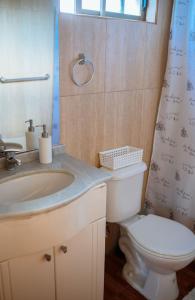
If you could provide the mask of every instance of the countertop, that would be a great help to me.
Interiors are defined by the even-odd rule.
[[[7,205],[4,202],[1,206],[1,199],[2,195],[0,195],[0,219],[37,214],[57,208],[68,204],[73,201],[92,188],[102,183],[107,181],[111,178],[111,174],[95,167],[91,166],[86,163],[75,158],[67,154],[63,153],[55,155],[51,164],[46,165],[40,164],[38,160],[35,160],[31,162],[25,163],[14,171],[0,170],[0,183],[19,177],[34,173],[48,171],[46,172],[51,172],[57,170],[64,171],[72,174],[75,178],[72,184],[65,188],[55,193],[48,196],[25,202],[15,203]]]

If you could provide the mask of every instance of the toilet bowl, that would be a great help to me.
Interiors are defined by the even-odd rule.
[[[123,269],[123,275],[129,284],[135,288],[148,299],[155,300],[175,300],[178,296],[178,288],[176,276],[176,272],[189,264],[195,257],[195,238],[193,233],[184,226],[174,221],[154,215],[150,215],[146,216],[137,216],[133,223],[131,219],[121,223],[121,236],[119,242],[120,247],[126,257],[126,263]]]
[[[119,245],[126,258],[126,263],[123,269],[123,275],[127,282],[148,299],[153,300],[175,300],[178,295],[178,288],[176,272],[189,264],[195,257],[195,236],[190,230],[180,223],[159,216],[151,215],[143,216],[138,214],[141,208],[141,200],[143,180],[143,175],[146,169],[146,165],[142,162],[131,166],[112,171],[112,178],[107,184],[107,221],[118,223],[120,226],[121,235],[119,241]]]

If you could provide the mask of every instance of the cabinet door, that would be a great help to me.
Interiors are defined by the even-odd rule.
[[[71,240],[63,244],[56,247],[55,250],[56,276],[56,282],[57,300],[92,300],[91,296],[92,292],[92,262],[93,242],[92,244],[93,234],[92,225],[90,225],[82,231]]]
[[[12,300],[55,300],[55,288],[54,265],[54,261],[53,250],[51,249],[46,251],[37,253],[36,254],[14,259],[10,260],[9,262],[10,278],[12,290]]]
[[[105,244],[105,218],[90,225],[69,241],[55,248],[56,279],[56,288],[57,300],[103,300],[104,276],[104,266]]]
[[[8,261],[7,261],[0,263],[0,299],[3,300],[12,300],[11,287],[10,277],[9,270],[9,265]]]
[[[4,294],[2,281],[3,279],[2,280],[1,267],[0,269],[0,300],[4,300],[4,295],[2,294]]]
[[[105,245],[106,225],[106,220],[107,219],[103,218],[93,223],[93,269],[92,275],[93,277],[93,287],[91,300],[103,300],[104,292],[104,275],[105,255]]]

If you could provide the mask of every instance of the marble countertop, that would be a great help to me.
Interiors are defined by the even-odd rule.
[[[0,183],[19,177],[23,176],[27,174],[31,174],[39,172],[51,172],[57,170],[64,171],[73,175],[75,179],[72,184],[65,188],[51,195],[40,198],[33,200],[16,203],[12,202],[14,203],[6,205],[4,202],[1,206],[1,199],[2,195],[0,195],[0,219],[30,215],[36,214],[40,213],[66,205],[73,201],[92,188],[104,182],[105,182],[111,178],[111,174],[95,167],[91,166],[84,162],[76,159],[69,155],[64,153],[62,153],[54,156],[52,163],[47,165],[40,164],[38,160],[30,161],[32,162],[25,163],[14,171],[0,170]]]

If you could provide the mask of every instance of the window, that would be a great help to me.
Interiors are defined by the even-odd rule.
[[[131,19],[146,20],[146,16],[147,0],[60,0],[60,8],[61,12],[92,15],[114,17],[118,18]]]

